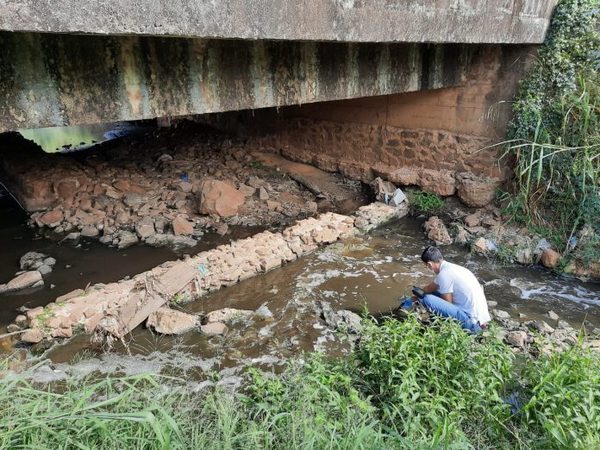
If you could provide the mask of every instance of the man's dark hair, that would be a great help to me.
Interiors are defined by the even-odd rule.
[[[421,258],[424,263],[433,262],[439,262],[443,260],[443,257],[441,252],[440,249],[434,246],[428,246],[423,252],[421,256]]]

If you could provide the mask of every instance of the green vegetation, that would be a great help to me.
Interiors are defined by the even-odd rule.
[[[522,81],[514,107],[514,118],[509,128],[509,139],[505,156],[515,160],[516,188],[507,202],[506,212],[514,219],[545,235],[552,235],[560,250],[570,251],[569,239],[585,226],[591,227],[596,235],[600,234],[600,112],[600,33],[598,29],[600,22],[600,0],[561,0],[556,9],[546,41],[542,46],[529,76]],[[574,255],[579,258],[598,260],[600,256],[600,241],[596,240],[582,243],[576,251],[586,248],[586,255]]]
[[[407,193],[411,206],[419,213],[430,213],[436,211],[438,211],[444,207],[445,203],[443,199],[438,194],[417,190],[411,190],[407,192]]]
[[[215,390],[202,394],[189,392],[182,380],[154,375],[97,380],[69,381],[51,386],[37,386],[23,379],[3,378],[0,382],[0,447],[48,449],[66,448],[143,449],[209,448],[213,449],[346,448],[351,449],[394,448],[575,448],[588,449],[600,446],[600,373],[597,369],[600,358],[578,346],[567,352],[524,362],[518,372],[511,351],[494,336],[469,337],[455,322],[440,320],[428,327],[411,317],[403,322],[388,318],[380,323],[366,319],[361,343],[353,355],[345,359],[328,360],[321,354],[308,355],[305,360],[292,361],[281,375],[265,374],[249,369],[245,392],[236,394]],[[514,408],[503,400],[510,397],[520,399],[520,408]]]

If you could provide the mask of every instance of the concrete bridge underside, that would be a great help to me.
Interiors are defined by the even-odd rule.
[[[0,132],[18,129],[83,124],[261,108],[401,93],[455,86],[463,84],[477,46],[461,44],[355,43],[221,40],[130,36],[92,36],[53,34],[0,32]]]

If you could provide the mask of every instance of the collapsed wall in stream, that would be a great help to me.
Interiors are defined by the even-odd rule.
[[[317,217],[302,220],[280,232],[274,233],[268,231],[209,250],[187,259],[166,263],[135,276],[131,279],[107,284],[97,284],[84,290],[79,289],[59,297],[47,306],[29,310],[15,319],[17,325],[28,330],[20,336],[23,342],[36,343],[46,338],[60,338],[69,337],[78,332],[93,333],[99,338],[120,339],[144,321],[153,312],[177,296],[184,296],[193,299],[279,267],[315,250],[320,246],[361,233],[366,232],[384,223],[407,214],[408,206],[406,202],[396,207],[377,202],[360,208],[353,217],[328,212]]]

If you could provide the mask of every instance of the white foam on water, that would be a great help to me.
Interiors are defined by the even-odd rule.
[[[517,278],[510,279],[510,286],[515,287],[520,290],[520,297],[523,299],[537,299],[552,298],[569,301],[586,305],[595,305],[600,306],[600,297],[598,293],[587,289],[581,286],[572,286],[564,283],[550,282],[539,283]]]
[[[115,353],[106,353],[97,358],[86,359],[79,362],[54,364],[52,368],[45,365],[35,369],[29,374],[29,378],[36,382],[44,383],[71,378],[80,379],[93,374],[102,374],[109,375],[117,373],[127,376],[151,373],[158,374],[167,367],[187,371],[191,369],[199,369],[205,372],[212,369],[219,362],[218,358],[203,359],[182,351],[173,349],[167,352],[156,351],[146,355],[123,355]]]

